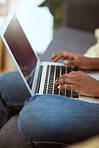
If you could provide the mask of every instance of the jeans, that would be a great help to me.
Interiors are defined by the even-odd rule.
[[[19,73],[20,72],[14,71],[16,72],[12,72],[6,73],[1,76],[0,77],[0,128],[5,124],[10,117],[20,111],[22,108],[26,99],[31,97]]]
[[[86,102],[61,96],[55,95],[36,95],[32,97],[31,97],[20,76],[18,72],[12,72],[4,74],[0,78],[0,127],[2,127],[6,122],[8,118],[10,112],[8,111],[13,108],[13,111],[17,110],[21,110],[18,120],[18,127],[21,134],[26,138],[29,143],[33,142],[35,146],[39,147],[54,147],[54,148],[58,147],[62,147],[66,145],[81,141],[93,136],[99,134],[99,104],[91,103]]]

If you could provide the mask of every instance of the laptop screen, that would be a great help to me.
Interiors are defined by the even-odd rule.
[[[4,37],[12,53],[20,68],[24,76],[27,81],[27,83],[29,84],[30,90],[32,87],[33,80],[34,78],[35,70],[37,62],[37,58],[30,45],[22,29],[16,16],[14,15],[11,21],[8,26],[4,35]]]

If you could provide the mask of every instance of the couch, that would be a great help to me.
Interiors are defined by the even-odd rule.
[[[66,0],[66,14],[67,16],[65,20],[65,25],[57,31],[55,35],[53,40],[45,52],[40,58],[41,61],[45,60],[46,61],[50,61],[50,57],[52,54],[57,52],[61,50],[66,50],[72,52],[76,52],[80,54],[84,54],[87,50],[90,47],[96,43],[96,40],[94,36],[94,32],[95,28],[99,27],[99,19],[96,18],[98,18],[99,10],[99,1],[97,0],[87,0],[89,1],[83,0]],[[32,148],[33,146],[32,144],[28,145],[27,141],[22,137],[18,130],[17,123],[18,114],[16,115],[15,115],[11,118],[9,120],[0,131],[0,148]]]

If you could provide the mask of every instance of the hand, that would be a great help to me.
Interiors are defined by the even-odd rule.
[[[54,85],[64,84],[68,84],[69,85],[65,85],[59,86],[59,89],[67,89],[72,90],[82,95],[93,97],[99,97],[99,81],[98,81],[95,79],[91,77],[85,73],[80,71],[76,71],[78,72],[71,72],[67,74],[65,74],[59,77],[54,83]]]
[[[54,60],[52,61],[56,62],[60,59],[64,60],[67,59],[68,59],[68,61],[64,61],[63,63],[68,66],[76,66],[80,68],[88,70],[93,69],[94,69],[94,64],[92,64],[93,58],[89,58],[79,54],[67,52],[68,51],[63,51],[59,52],[55,54],[52,55],[51,60]]]

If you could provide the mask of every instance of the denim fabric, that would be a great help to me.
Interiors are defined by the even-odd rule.
[[[18,72],[10,72],[0,76],[0,128],[5,124],[8,118],[11,108],[14,111],[18,110],[18,111],[23,107],[19,116],[18,123],[19,130],[23,136],[27,139],[28,142],[33,142],[35,146],[40,147],[52,147],[56,148],[57,147],[61,147],[65,145],[84,140],[99,133],[99,104],[89,103],[82,101],[77,100],[68,98],[62,96],[50,95],[37,95],[33,97],[30,98],[30,95],[20,76]],[[25,101],[25,105],[24,108],[23,106],[23,105]]]
[[[36,95],[29,100],[31,101],[27,101],[26,100],[25,105],[21,111],[19,116],[18,123],[19,130],[24,137],[29,141],[27,142],[32,142],[37,145],[40,144],[48,144],[56,148],[58,146],[62,147],[64,145],[71,144],[80,141],[84,140],[97,134],[99,134],[99,104],[90,103],[60,96],[54,95]],[[54,145],[57,144],[57,146]]]
[[[31,96],[30,95],[19,73],[19,72],[15,71],[17,72],[12,72],[6,73],[1,76],[0,77],[0,128],[5,124],[9,117],[11,117],[11,116],[22,108],[26,99],[27,99]]]

